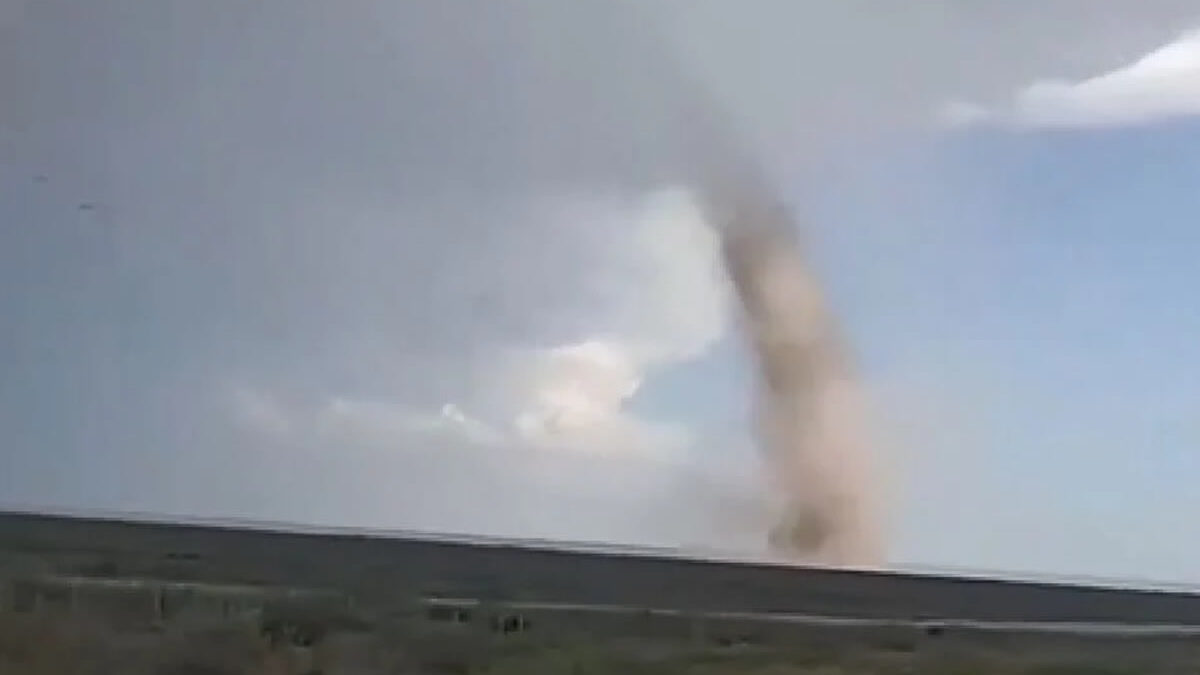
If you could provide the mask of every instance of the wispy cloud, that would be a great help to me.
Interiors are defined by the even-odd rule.
[[[1009,103],[992,108],[970,102],[954,101],[940,110],[943,121],[956,126],[988,124],[1025,128],[1097,128],[1140,125],[1166,120],[1200,115],[1200,30],[1192,30],[1126,65],[1098,75],[1074,81],[1055,79],[1038,80],[1019,90]]]
[[[771,514],[754,472],[722,462],[668,450],[693,450],[700,441],[680,426],[644,420],[618,413],[571,428],[547,432],[492,425],[449,403],[440,410],[425,410],[384,399],[333,397],[311,405],[285,404],[268,392],[255,392],[253,396],[239,395],[234,405],[250,404],[252,414],[241,419],[247,442],[257,437],[275,450],[278,461],[324,466],[335,475],[345,475],[347,465],[366,464],[374,468],[367,481],[377,494],[386,487],[390,526],[515,536],[682,546],[757,553]],[[253,414],[265,402],[287,421],[285,431]]]

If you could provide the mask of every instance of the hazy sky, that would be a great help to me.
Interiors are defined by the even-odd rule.
[[[750,379],[712,236],[685,181],[693,91],[707,91],[795,207],[814,263],[829,287],[872,401],[878,460],[887,467],[891,557],[897,564],[1199,580],[1200,374],[1196,209],[1200,159],[1200,12],[1188,1],[923,2],[640,2],[640,14],[615,3],[273,0],[258,2],[0,0],[0,503],[757,550],[767,522],[747,419]]]

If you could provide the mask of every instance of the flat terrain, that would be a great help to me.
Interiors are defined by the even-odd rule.
[[[751,564],[560,545],[435,538],[431,536],[164,523],[0,512],[0,606],[0,675],[348,675],[560,673],[590,674],[933,675],[1193,674],[1200,673],[1200,597],[1190,593]]]
[[[1200,594],[807,568],[776,565],[714,562],[602,552],[575,552],[491,542],[477,543],[345,533],[309,533],[0,513],[0,553],[13,565],[30,566],[57,573],[154,578],[338,589],[367,597],[397,592],[504,600],[761,613],[782,613],[882,619],[953,619],[1020,622],[1116,622],[1126,624],[1200,625]]]
[[[569,641],[503,640],[462,633],[430,631],[428,627],[388,627],[364,634],[334,636],[310,648],[273,644],[249,624],[229,622],[149,633],[123,633],[92,624],[0,615],[0,673],[7,675],[420,675],[1191,675],[1200,672],[1200,652],[1195,645],[1176,645],[1171,649],[1146,649],[1137,644],[1093,650],[1065,649],[1031,651],[1011,642],[975,645],[864,644],[799,640],[794,645],[774,647],[718,646],[697,647],[605,638]]]

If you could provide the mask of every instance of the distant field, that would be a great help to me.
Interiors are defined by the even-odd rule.
[[[945,619],[1017,622],[1105,622],[1200,626],[1200,595],[1193,592],[1026,582],[953,576],[856,571],[691,559],[680,556],[626,554],[609,551],[584,551],[497,541],[473,542],[346,531],[313,533],[297,530],[173,524],[0,512],[0,571],[7,555],[13,566],[70,575],[136,577],[228,584],[268,585],[339,589],[358,597],[375,598],[388,593],[415,593],[520,601],[654,607],[732,612],[765,612],[881,619]]]

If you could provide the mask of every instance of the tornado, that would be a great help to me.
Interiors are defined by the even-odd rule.
[[[868,473],[865,423],[860,392],[848,364],[846,353],[818,282],[804,262],[794,236],[770,223],[735,223],[722,231],[724,260],[742,309],[742,326],[756,359],[758,387],[756,412],[758,439],[765,457],[772,487],[782,503],[782,512],[769,535],[769,546],[790,558],[842,566],[876,566],[882,563],[883,548],[872,502],[876,489]]]
[[[720,233],[723,261],[740,308],[740,326],[754,357],[756,374],[755,431],[767,471],[769,488],[778,513],[767,542],[772,551],[790,561],[844,567],[875,568],[884,564],[884,548],[877,504],[880,491],[870,467],[867,426],[862,392],[851,365],[848,350],[820,282],[804,258],[796,220],[746,154],[732,151],[732,146],[713,143],[708,134],[698,186],[708,217]]]

